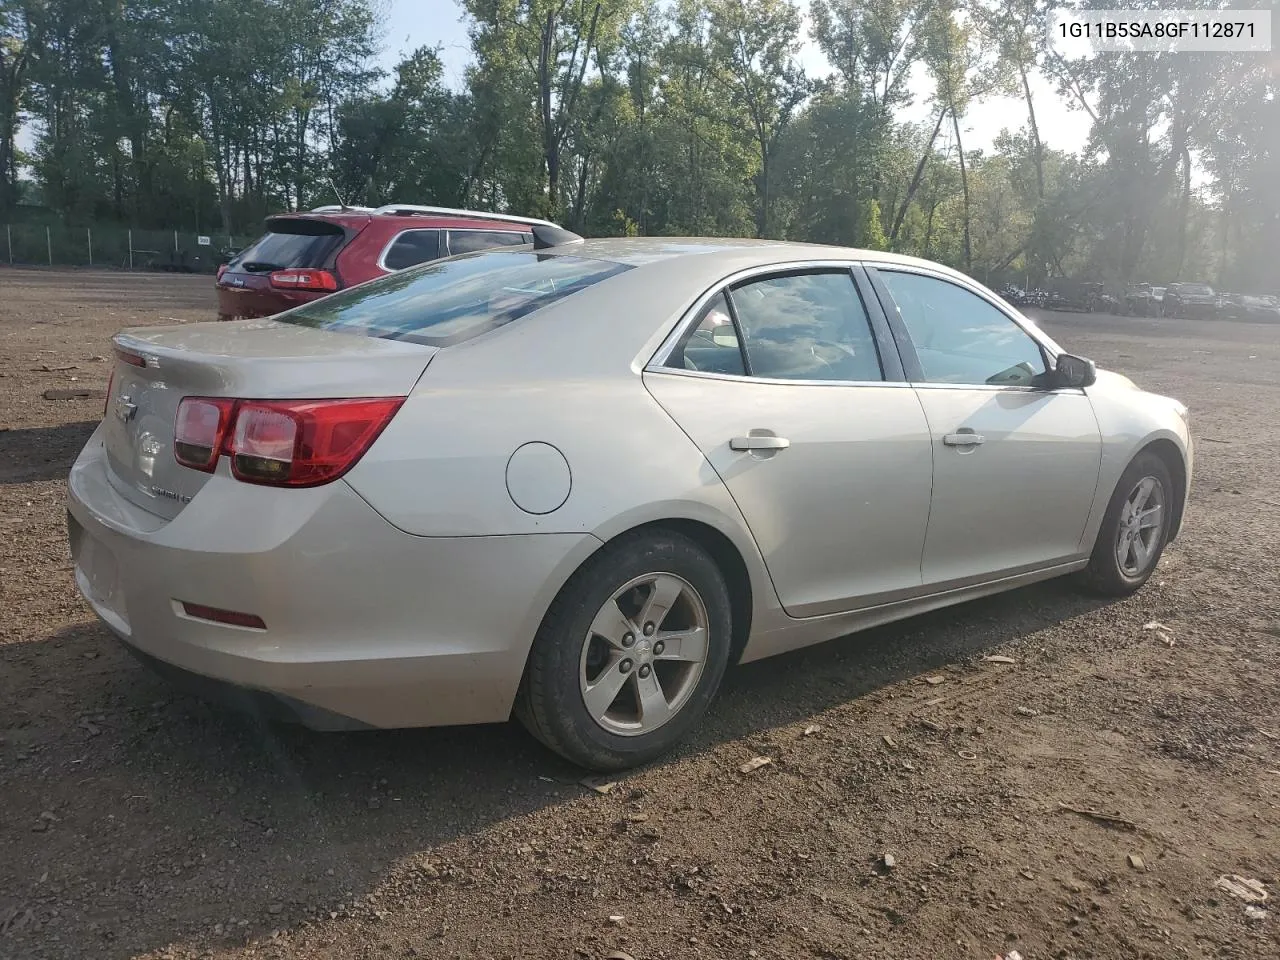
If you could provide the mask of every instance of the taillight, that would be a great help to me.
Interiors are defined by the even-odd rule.
[[[142,368],[146,368],[146,359],[142,356],[116,347],[113,352],[118,359],[126,364]]]
[[[222,264],[218,266],[216,273],[216,282],[221,280],[224,274],[228,268],[228,264]]]
[[[174,447],[177,463],[205,472],[213,472],[237,403],[232,399],[187,397],[180,402],[176,418]]]
[[[270,282],[273,287],[296,290],[332,292],[338,289],[337,278],[330,271],[310,269],[288,269],[275,271],[270,274]]]
[[[230,456],[232,474],[241,481],[272,486],[301,487],[317,486],[335,480],[354,466],[404,403],[403,397],[323,400],[240,400],[188,397],[180,403],[175,436],[175,455],[181,464],[208,472],[214,471],[219,453]]]

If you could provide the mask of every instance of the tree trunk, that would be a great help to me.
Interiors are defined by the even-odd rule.
[[[1037,181],[1037,194],[1039,201],[1043,203],[1045,196],[1044,169],[1043,160],[1043,145],[1040,135],[1027,73],[1024,64],[1019,64],[1021,79],[1028,111],[1029,124],[1033,142],[1034,159]]]
[[[936,201],[930,203],[927,219],[926,230],[922,254],[927,258],[929,256],[932,239],[932,234],[935,215],[938,204]]]
[[[117,28],[120,0],[108,0],[103,5],[105,39],[111,66],[111,76],[117,107],[124,121],[125,133],[130,145],[133,188],[129,197],[129,211],[121,210],[119,198],[116,203],[118,214],[127,214],[135,222],[138,218],[141,198],[151,194],[150,179],[146,156],[146,112],[138,109],[133,92],[128,60],[121,50]]]
[[[970,194],[967,176],[967,168],[962,143],[957,111],[952,110],[953,128],[955,136],[962,183],[963,207],[963,231],[965,272],[970,274],[972,267],[970,209]]]
[[[1191,160],[1186,142],[1181,143],[1182,165],[1182,186],[1179,207],[1179,217],[1176,264],[1175,276],[1181,276],[1185,264],[1189,213],[1191,197]]]
[[[912,200],[921,182],[927,161],[932,152],[934,143],[939,133],[948,109],[945,105],[940,110],[933,131],[919,160],[902,202],[895,216],[893,225],[888,239],[892,250]]]

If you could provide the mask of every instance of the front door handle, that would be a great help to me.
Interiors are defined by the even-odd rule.
[[[948,434],[943,436],[943,443],[948,446],[959,447],[976,446],[985,443],[985,436],[970,432],[961,431],[956,433]]]
[[[775,451],[790,447],[790,441],[785,438],[768,435],[752,435],[732,438],[729,443],[731,449],[737,451],[759,451],[766,450]]]

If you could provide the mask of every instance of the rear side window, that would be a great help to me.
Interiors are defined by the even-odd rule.
[[[528,251],[493,251],[438,261],[353,287],[278,315],[276,320],[308,327],[374,337],[402,340],[442,347],[462,342],[504,325],[632,268],[623,264],[571,256],[550,255]]]
[[[447,233],[450,253],[454,255],[479,251],[495,247],[521,245],[532,242],[532,234],[509,231],[477,230],[451,230]]]
[[[395,238],[383,259],[383,264],[387,270],[399,270],[437,259],[441,256],[440,241],[440,232],[436,230],[413,230],[402,233]]]
[[[263,272],[282,269],[323,267],[344,243],[345,234],[341,227],[324,221],[301,219],[273,219],[268,222],[268,232],[240,253],[229,263],[229,267],[254,272]]]

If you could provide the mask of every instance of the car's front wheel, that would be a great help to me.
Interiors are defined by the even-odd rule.
[[[1138,590],[1152,575],[1166,545],[1174,501],[1174,489],[1169,470],[1164,461],[1153,453],[1144,452],[1131,462],[1118,483],[1103,519],[1089,564],[1084,573],[1085,583],[1095,591],[1108,596],[1125,596]]]
[[[612,541],[573,575],[552,604],[535,638],[516,705],[516,714],[533,735],[552,750],[585,767],[599,771],[620,770],[647,762],[670,750],[704,714],[718,688],[729,659],[731,644],[731,610],[728,587],[714,560],[692,540],[674,531],[641,531]]]

